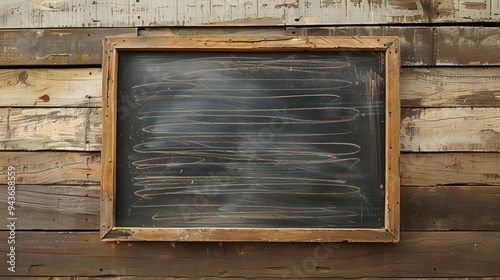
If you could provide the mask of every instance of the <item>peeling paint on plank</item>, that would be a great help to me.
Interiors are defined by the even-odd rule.
[[[63,150],[86,151],[99,151],[101,144],[101,116],[100,109],[94,108],[46,108],[42,109],[8,108],[0,108],[0,150]],[[86,126],[87,119],[90,125]]]
[[[444,152],[467,151],[485,151],[495,152],[500,150],[500,119],[497,108],[428,108],[424,109],[403,109],[401,116],[402,120],[401,127],[401,150],[411,152]]]

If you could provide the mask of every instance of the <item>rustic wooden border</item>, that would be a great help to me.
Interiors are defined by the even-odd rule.
[[[399,40],[392,36],[371,37],[289,36],[267,37],[223,37],[108,37],[103,40],[103,105],[102,179],[101,196],[101,237],[103,241],[161,240],[170,241],[262,241],[327,242],[397,242],[399,238],[399,189],[400,185],[399,172],[399,136],[400,114],[399,88],[400,50]],[[314,50],[319,51],[373,51],[385,53],[386,89],[386,141],[385,145],[386,163],[386,193],[385,224],[383,229],[337,229],[323,228],[317,229],[299,228],[295,229],[285,228],[153,228],[115,227],[116,168],[117,82],[118,55],[121,50],[128,51],[241,51],[250,52]]]

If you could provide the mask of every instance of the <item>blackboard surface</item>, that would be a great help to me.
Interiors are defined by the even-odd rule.
[[[382,53],[376,52],[274,52],[259,53],[237,52],[157,52],[123,52],[119,54],[118,73],[118,97],[116,165],[116,227],[161,227],[298,228],[383,228],[385,195],[385,76]]]

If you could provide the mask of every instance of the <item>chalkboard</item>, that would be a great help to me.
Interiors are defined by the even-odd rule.
[[[387,99],[396,92],[388,86],[391,72],[387,71],[388,50],[396,40],[384,40],[383,51],[377,48],[354,49],[340,51],[336,48],[283,48],[283,42],[290,43],[291,37],[273,39],[279,45],[255,51],[226,44],[238,44],[242,40],[255,45],[256,41],[249,38],[229,38],[220,46],[198,49],[188,45],[193,40],[185,38],[184,47],[143,48],[113,46],[116,56],[107,57],[114,62],[110,70],[116,76],[105,79],[116,81],[106,92],[103,107],[109,108],[116,123],[104,126],[113,131],[112,178],[113,184],[111,220],[114,230],[106,231],[105,239],[202,240],[253,240],[304,241],[302,237],[294,237],[294,233],[306,230],[312,235],[310,240],[337,241],[335,232],[351,231],[351,238],[341,240],[356,241],[357,232],[391,233],[390,242],[395,240],[394,228],[388,229],[388,192],[395,188],[386,180],[397,181],[388,171],[388,157],[394,160],[394,154],[387,151],[389,123],[394,108],[388,108]],[[267,238],[273,230],[277,232],[273,238]],[[164,38],[176,42],[181,38]],[[103,154],[109,155],[104,145]],[[399,150],[393,144],[390,150]]]

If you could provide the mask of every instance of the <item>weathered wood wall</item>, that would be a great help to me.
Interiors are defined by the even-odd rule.
[[[192,1],[168,0],[147,1],[143,0],[120,1],[106,0],[99,1],[63,0],[8,0],[0,3],[0,26],[8,28],[83,27],[160,26],[182,26],[205,25],[215,26],[240,25],[255,25],[259,26],[280,25],[328,25],[416,23],[477,22],[497,22],[500,18],[500,3],[496,0],[322,0],[314,1],[292,0],[203,0]]]
[[[248,0],[154,1],[7,0],[0,3],[0,95],[0,208],[7,224],[7,166],[14,165],[17,171],[16,216],[16,273],[7,270],[7,226],[0,233],[0,277],[50,277],[124,277],[132,279],[138,276],[183,278],[192,277],[219,278],[335,278],[382,277],[453,278],[500,277],[500,47],[500,1],[492,0]],[[401,242],[396,244],[239,243],[100,242],[99,237],[99,214],[101,118],[100,101],[101,95],[100,40],[104,35],[125,34],[144,36],[179,35],[397,35],[401,37],[403,66],[401,73],[401,177]]]

